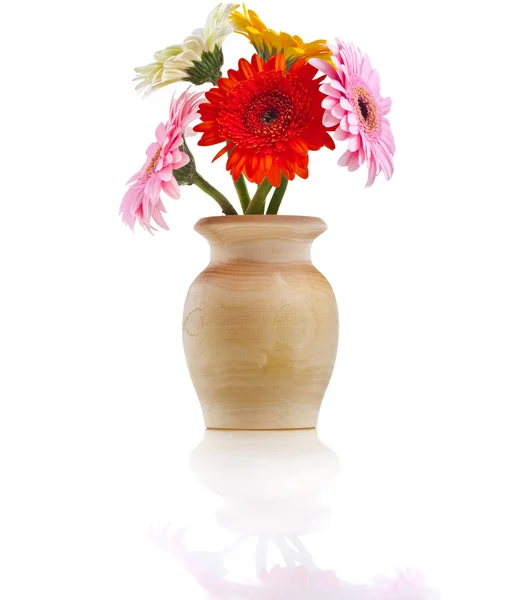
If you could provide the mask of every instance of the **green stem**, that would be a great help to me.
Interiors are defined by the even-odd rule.
[[[266,201],[266,198],[272,186],[266,177],[258,187],[252,199],[245,212],[245,214],[264,214],[264,209]]]
[[[289,180],[283,175],[282,176],[281,183],[279,187],[275,189],[271,199],[267,210],[267,214],[273,214],[277,215],[280,206],[283,198],[285,194],[288,183]]]
[[[237,215],[237,212],[233,206],[224,195],[205,180],[200,174],[196,173],[193,182],[200,189],[210,196],[219,204],[222,209],[222,212],[227,215]]]
[[[243,214],[245,213],[250,203],[250,197],[246,183],[245,176],[241,172],[241,174],[237,180],[234,180],[234,185],[238,195],[241,205]]]
[[[250,203],[250,196],[247,188],[245,176],[241,173],[237,180],[233,179],[233,182],[241,204],[243,215],[247,208]],[[229,157],[233,151],[232,147],[228,152]],[[231,144],[228,140],[227,145]]]

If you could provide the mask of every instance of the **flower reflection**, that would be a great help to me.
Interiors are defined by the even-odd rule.
[[[270,571],[261,573],[262,584],[260,599],[286,598],[298,600],[311,599],[322,599],[327,598],[334,599],[350,597],[344,593],[349,586],[344,582],[339,580],[335,572],[330,570],[310,570],[303,566],[292,568],[282,567],[275,565]]]
[[[222,496],[225,505],[216,512],[218,529],[209,539],[217,538],[217,543],[209,546],[190,527],[173,530],[170,526],[151,531],[152,539],[167,552],[175,556],[212,600],[437,600],[438,596],[429,589],[420,571],[408,569],[370,578],[355,577],[354,564],[347,574],[327,563],[329,558],[321,549],[315,532],[326,533],[325,523],[326,507],[320,495],[338,474],[339,466],[337,455],[320,441],[315,430],[302,432],[233,432],[207,431],[202,442],[191,456],[191,465],[196,478],[204,487]],[[347,546],[339,545],[347,553]]]

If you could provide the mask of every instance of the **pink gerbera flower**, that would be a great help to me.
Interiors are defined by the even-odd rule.
[[[168,196],[177,199],[181,196],[179,186],[173,175],[173,170],[177,170],[187,165],[190,159],[181,149],[185,132],[190,123],[198,117],[197,109],[202,99],[202,93],[191,93],[187,89],[179,98],[172,98],[169,119],[166,124],[160,123],[156,130],[156,141],[149,146],[146,151],[147,157],[145,164],[126,184],[131,184],[122,201],[120,209],[123,221],[133,230],[136,221],[151,233],[156,230],[152,225],[151,221],[165,229],[169,229],[162,215],[166,211],[160,196],[162,189]]]
[[[347,141],[348,148],[338,161],[339,166],[345,166],[351,171],[357,170],[365,161],[368,168],[368,177],[366,187],[371,186],[379,172],[382,171],[386,179],[390,179],[393,173],[393,155],[395,151],[394,141],[389,122],[385,116],[391,108],[391,99],[381,97],[379,76],[376,70],[372,69],[368,56],[363,54],[352,44],[337,40],[337,46],[329,45],[335,68],[321,59],[314,58],[308,61],[330,77],[330,81],[322,84],[321,89],[326,95],[322,105],[326,109],[323,122],[327,126],[337,126],[333,136],[339,141]]]

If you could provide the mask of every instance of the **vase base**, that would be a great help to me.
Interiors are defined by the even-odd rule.
[[[235,428],[217,427],[213,427],[209,426],[211,427],[206,427],[206,430],[211,431],[294,431],[311,430],[316,429],[316,426],[308,427],[293,427],[263,428]]]
[[[299,400],[279,401],[261,397],[261,402],[254,399],[250,401],[240,398],[236,401],[223,399],[219,396],[207,403],[201,398],[205,428],[216,430],[299,430],[316,428],[317,424],[321,402],[321,397],[305,397],[304,401]]]

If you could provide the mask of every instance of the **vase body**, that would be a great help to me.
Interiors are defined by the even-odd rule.
[[[316,427],[321,403],[333,370],[338,342],[338,312],[334,294],[329,282],[311,263],[311,248],[313,240],[326,230],[326,224],[319,218],[269,215],[246,215],[204,218],[194,228],[209,241],[211,252],[210,263],[191,285],[185,302],[183,322],[184,349],[190,374],[201,404],[206,427],[221,429],[301,429]]]

